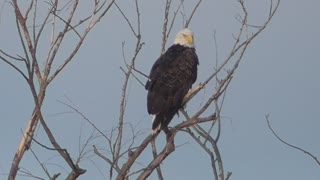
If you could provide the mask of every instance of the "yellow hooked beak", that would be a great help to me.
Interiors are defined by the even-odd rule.
[[[189,44],[193,44],[193,36],[191,35],[189,35],[185,37],[188,43]]]

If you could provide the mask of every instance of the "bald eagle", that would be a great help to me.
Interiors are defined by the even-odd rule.
[[[182,30],[177,34],[173,45],[167,49],[167,51],[157,59],[150,72],[149,79],[144,87],[148,90],[147,101],[147,109],[149,114],[153,115],[152,134],[157,133],[162,129],[166,133],[169,131],[167,126],[182,106],[182,102],[192,85],[196,81],[197,75],[197,65],[199,64],[197,55],[194,46],[193,32],[187,28]]]

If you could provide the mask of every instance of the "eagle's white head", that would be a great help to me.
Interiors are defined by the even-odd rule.
[[[174,41],[174,44],[178,44],[183,46],[190,47],[190,48],[194,47],[194,45],[193,32],[187,28],[184,29],[177,33],[176,37]]]

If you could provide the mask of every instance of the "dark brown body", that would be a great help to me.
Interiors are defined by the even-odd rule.
[[[156,116],[153,122],[152,129],[156,130],[161,123],[161,129],[166,129],[171,120],[181,107],[182,101],[184,97],[192,86],[192,84],[196,81],[197,75],[197,65],[199,64],[197,55],[194,48],[185,47],[177,44],[170,47],[155,63],[152,68],[149,76],[150,80],[146,84],[146,89],[148,90],[147,103],[148,113]]]

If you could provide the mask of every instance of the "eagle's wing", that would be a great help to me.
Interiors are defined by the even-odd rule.
[[[171,120],[175,113],[181,108],[181,104],[184,97],[195,81],[197,77],[197,69],[198,59],[194,49],[192,48],[187,48],[179,46],[173,46],[156,61],[151,70],[150,75],[150,80],[147,82],[146,87],[148,90],[147,105],[149,114],[156,114],[163,113],[168,115]]]

